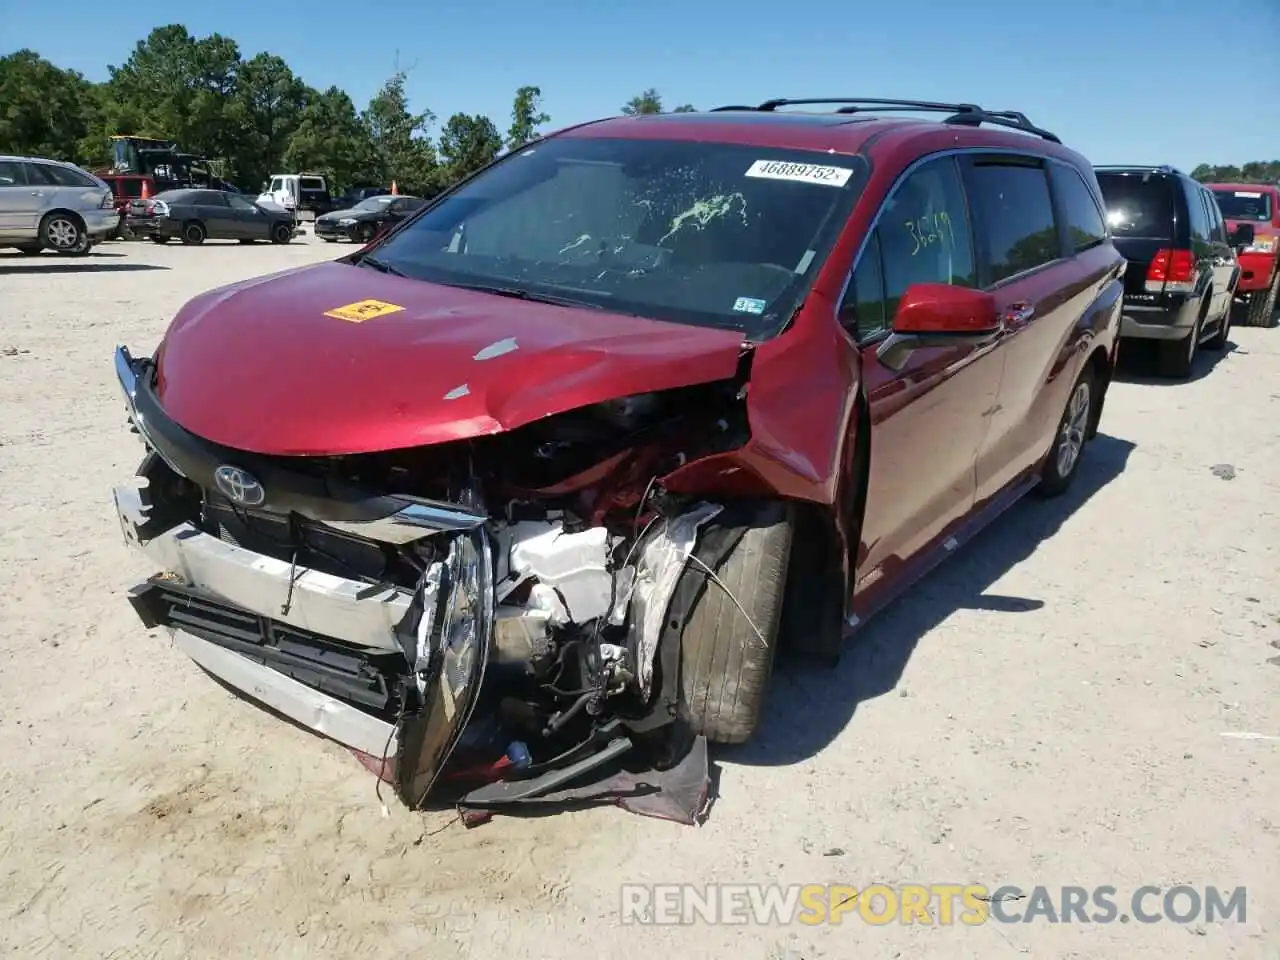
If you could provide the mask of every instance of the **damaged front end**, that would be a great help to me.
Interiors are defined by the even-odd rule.
[[[115,489],[115,504],[126,539],[161,571],[132,591],[131,602],[147,627],[170,627],[179,646],[208,673],[246,697],[351,749],[412,808],[447,794],[466,810],[495,810],[513,802],[556,795],[595,769],[678,769],[688,797],[647,811],[688,821],[705,800],[705,744],[693,737],[683,716],[678,676],[682,581],[705,526],[724,511],[720,504],[668,494],[659,479],[694,458],[739,447],[747,437],[740,382],[729,381],[636,397],[558,415],[506,433],[404,451],[329,457],[276,457],[225,449],[190,433],[166,415],[154,390],[155,365],[120,348],[114,361],[133,427],[148,448],[135,483]]]

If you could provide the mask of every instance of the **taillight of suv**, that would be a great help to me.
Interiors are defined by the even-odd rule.
[[[115,200],[112,191],[107,191],[99,205],[100,209],[112,209],[115,205]]]
[[[1146,291],[1150,293],[1192,293],[1195,287],[1196,261],[1192,251],[1177,249],[1160,249],[1154,256],[1148,268],[1145,285]]]

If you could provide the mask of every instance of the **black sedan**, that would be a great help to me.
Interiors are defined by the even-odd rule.
[[[384,195],[365,199],[350,209],[334,211],[318,218],[314,224],[314,235],[330,243],[343,239],[366,244],[382,229],[409,216],[426,202],[424,198],[401,195]]]
[[[260,240],[288,244],[296,234],[296,225],[292,212],[256,203],[240,194],[219,190],[188,188],[164,191],[149,199],[134,199],[129,205],[126,218],[127,228],[136,235],[146,237],[159,244],[178,238],[185,244],[196,245],[208,239],[236,240],[245,244]]]

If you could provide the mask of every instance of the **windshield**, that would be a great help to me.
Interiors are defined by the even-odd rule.
[[[1272,214],[1271,204],[1272,198],[1269,194],[1259,191],[1213,189],[1214,196],[1224,219],[1242,221],[1267,222],[1271,220]]]
[[[655,140],[561,137],[528,146],[451,193],[376,249],[377,261],[409,277],[445,284],[493,286],[539,296],[567,298],[625,313],[691,324],[741,330],[752,340],[774,335],[786,324],[844,222],[867,174],[862,158],[729,144]]]
[[[1166,239],[1172,236],[1175,218],[1173,184],[1169,177],[1163,174],[1122,174],[1098,173],[1097,178],[1106,203],[1108,223],[1114,235]]]
[[[388,196],[380,197],[368,198],[355,205],[352,209],[360,211],[376,211],[382,209],[394,199]]]

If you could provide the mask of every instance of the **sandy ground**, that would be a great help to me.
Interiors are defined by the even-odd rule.
[[[126,429],[109,358],[118,341],[149,351],[183,300],[217,284],[339,254],[310,238],[285,249],[212,244],[202,249],[112,243],[84,262],[0,255],[0,955],[28,958],[383,957],[416,956],[844,958],[1274,958],[1280,955],[1280,592],[1275,571],[1280,560],[1280,330],[1234,330],[1230,352],[1185,384],[1159,384],[1132,368],[1116,386],[1075,492],[1060,503],[1025,502],[872,625],[835,672],[781,667],[761,742],[716,756],[721,796],[705,827],[683,828],[605,810],[532,820],[501,819],[469,832],[444,814],[382,813],[371,779],[346,752],[268,717],[216,687],[162,636],[141,630],[122,593],[148,570],[124,549],[108,490],[136,466],[140,447]],[[1121,898],[1140,885],[1248,886],[1246,923],[869,925],[856,918],[825,926],[620,926],[620,883],[792,883],[947,883],[1116,886]]]

